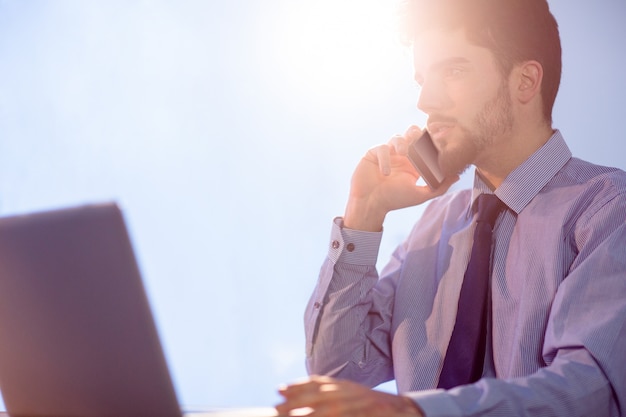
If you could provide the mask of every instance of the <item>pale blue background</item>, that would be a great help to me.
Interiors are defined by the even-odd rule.
[[[305,376],[301,315],[325,253],[332,216],[342,214],[352,168],[366,149],[425,119],[414,109],[418,91],[413,87],[409,57],[399,52],[390,58],[392,34],[377,27],[374,17],[360,12],[358,4],[387,5],[389,0],[356,1],[248,0],[125,0],[0,0],[0,215],[106,200],[117,200],[124,210],[182,404],[210,406],[274,405],[277,385]],[[552,0],[552,8],[560,22],[564,49],[564,77],[555,113],[555,126],[562,130],[575,155],[602,164],[626,168],[623,140],[626,54],[626,2],[622,0]],[[422,210],[414,208],[390,215],[381,254],[385,259]],[[367,34],[362,21],[378,35]]]

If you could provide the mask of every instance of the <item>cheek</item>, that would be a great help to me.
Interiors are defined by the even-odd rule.
[[[498,89],[493,87],[493,83],[486,83],[485,82],[468,85],[459,86],[453,89],[455,105],[457,112],[457,117],[461,125],[471,129],[477,118],[486,104],[491,102],[498,93]]]

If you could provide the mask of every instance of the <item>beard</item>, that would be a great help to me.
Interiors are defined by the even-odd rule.
[[[447,177],[462,174],[470,165],[474,163],[483,150],[493,145],[499,137],[504,136],[512,130],[513,124],[512,104],[506,80],[502,81],[494,98],[486,102],[474,118],[471,128],[459,124],[462,136],[455,147],[447,147],[439,151],[439,164],[443,174]]]

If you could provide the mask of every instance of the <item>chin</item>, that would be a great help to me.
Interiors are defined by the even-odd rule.
[[[472,165],[472,161],[467,157],[471,156],[471,153],[466,151],[460,151],[455,153],[447,152],[440,153],[439,158],[439,164],[442,172],[445,177],[451,177],[462,174]]]

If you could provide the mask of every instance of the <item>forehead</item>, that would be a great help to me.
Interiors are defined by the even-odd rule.
[[[464,61],[478,66],[485,65],[490,66],[495,65],[494,54],[488,49],[470,42],[464,30],[460,29],[450,30],[432,28],[421,33],[414,39],[413,46],[413,52],[414,64],[416,73],[424,73],[435,66],[450,61]]]

